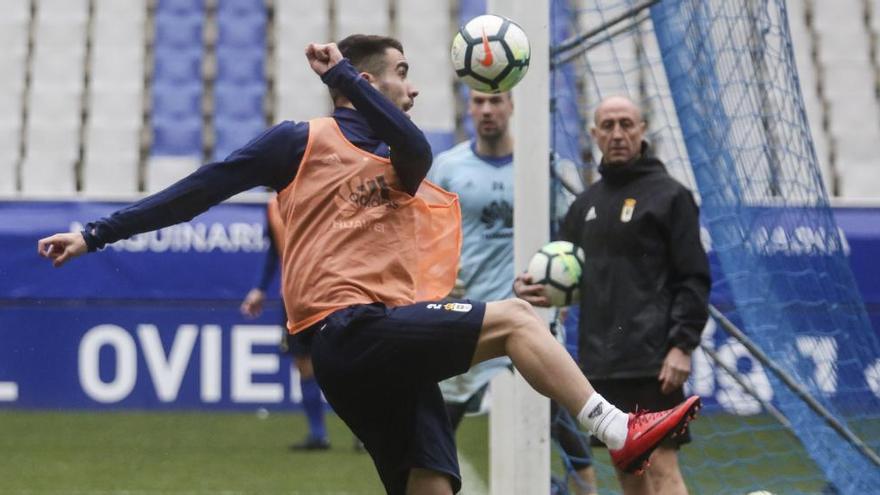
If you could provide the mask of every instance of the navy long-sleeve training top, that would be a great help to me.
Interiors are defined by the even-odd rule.
[[[137,234],[188,221],[209,208],[238,193],[260,186],[267,186],[281,192],[294,178],[307,146],[309,127],[308,121],[298,122],[285,121],[267,130],[221,162],[208,164],[167,188],[114,213],[110,216],[86,225],[83,235],[90,252],[101,248],[105,245]],[[322,75],[322,79],[329,87],[336,88],[351,101],[357,110],[343,107],[336,108],[332,115],[346,138],[359,148],[380,156],[389,157],[405,191],[413,195],[430,168],[432,157],[430,146],[424,135],[406,114],[360,76],[346,58]]]

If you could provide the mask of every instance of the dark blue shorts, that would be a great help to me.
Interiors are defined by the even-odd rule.
[[[295,358],[309,357],[311,353],[311,343],[314,332],[310,330],[305,331],[294,334],[286,333],[286,346],[287,352]]]
[[[453,432],[437,382],[469,370],[481,328],[485,309],[485,303],[470,301],[435,302],[390,308],[378,303],[354,306],[338,311],[316,325],[312,343],[312,356],[316,377],[330,405],[363,443],[372,457],[388,494],[404,494],[410,469],[423,468],[448,474],[455,493],[461,485]]]

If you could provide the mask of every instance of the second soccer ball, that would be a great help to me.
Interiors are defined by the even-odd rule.
[[[560,307],[568,306],[577,302],[579,297],[579,284],[585,259],[582,249],[567,241],[554,241],[544,246],[534,255],[529,264],[527,272],[532,278],[532,283],[544,285],[545,293],[553,306]]]

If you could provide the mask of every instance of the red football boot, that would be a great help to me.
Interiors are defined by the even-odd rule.
[[[684,432],[687,425],[696,415],[701,406],[700,397],[692,396],[674,408],[658,412],[651,412],[641,411],[629,414],[627,438],[623,447],[618,450],[609,450],[611,458],[616,467],[627,472],[641,474],[647,466],[650,455],[660,444],[664,440]]]

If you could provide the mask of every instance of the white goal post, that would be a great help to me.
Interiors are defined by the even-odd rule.
[[[518,271],[524,268],[533,254],[549,240],[550,229],[549,216],[550,181],[549,170],[550,143],[549,86],[549,0],[488,0],[488,13],[503,15],[517,22],[529,36],[531,48],[531,60],[528,74],[513,90],[514,105],[513,122],[514,139],[514,265]],[[490,493],[494,495],[533,495],[548,494],[550,489],[550,402],[531,388],[519,373],[500,373],[492,383],[492,409],[490,415]]]

